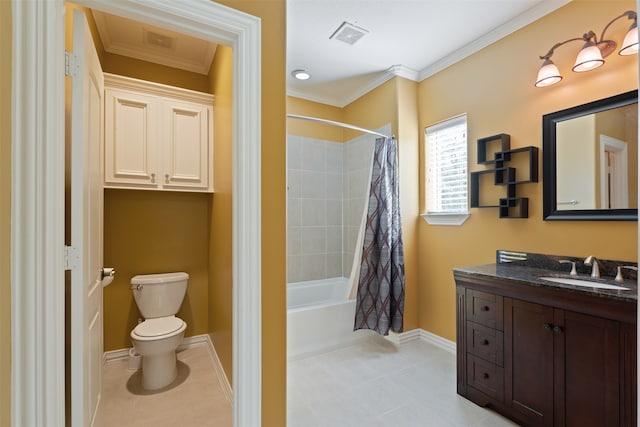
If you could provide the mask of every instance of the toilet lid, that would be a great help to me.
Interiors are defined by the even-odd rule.
[[[184,323],[183,320],[174,316],[164,317],[160,318],[148,319],[137,325],[134,329],[134,333],[142,337],[154,337],[169,334],[181,328]]]

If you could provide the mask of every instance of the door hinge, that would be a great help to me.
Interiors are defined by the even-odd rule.
[[[65,270],[71,270],[75,269],[79,267],[80,261],[78,251],[76,247],[72,246],[64,246],[65,258]]]
[[[78,70],[78,63],[77,56],[71,52],[65,51],[65,75],[67,76],[76,77]]]

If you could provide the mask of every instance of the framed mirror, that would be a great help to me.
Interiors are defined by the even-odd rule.
[[[543,220],[638,220],[638,90],[628,92],[549,114],[543,116]]]

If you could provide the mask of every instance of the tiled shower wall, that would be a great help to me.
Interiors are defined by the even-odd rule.
[[[288,259],[288,282],[295,282],[344,276],[348,277],[352,267],[354,249],[366,197],[374,138],[366,134],[345,144],[290,135],[287,139],[288,203],[287,235]]]

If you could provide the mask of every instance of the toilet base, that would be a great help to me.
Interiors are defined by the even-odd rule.
[[[155,390],[163,388],[171,384],[177,378],[177,368],[176,353],[175,350],[170,352],[162,354],[143,356],[142,359],[142,387],[146,390]]]

